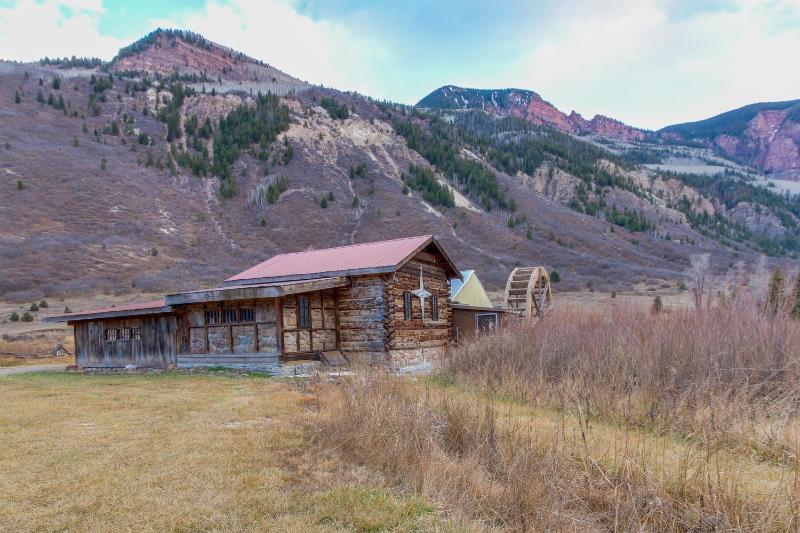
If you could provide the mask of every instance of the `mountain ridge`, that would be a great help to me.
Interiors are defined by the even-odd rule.
[[[561,273],[563,288],[601,290],[641,287],[675,286],[693,253],[711,253],[718,270],[757,253],[765,246],[776,253],[793,253],[795,220],[782,206],[780,213],[744,182],[733,202],[725,180],[718,192],[639,165],[601,145],[560,133],[549,124],[533,125],[522,116],[469,109],[452,122],[443,114],[306,84],[285,73],[286,79],[260,76],[262,63],[215,45],[162,33],[112,66],[68,68],[38,64],[0,64],[0,114],[6,127],[0,133],[4,158],[0,167],[0,266],[7,275],[0,283],[0,293],[17,299],[82,291],[129,292],[211,284],[274,253],[427,233],[439,234],[459,265],[476,269],[489,288],[501,287],[515,265],[542,264]],[[775,236],[763,242],[760,225]],[[733,212],[750,226],[734,222]]]
[[[546,124],[566,133],[603,135],[613,138],[627,140],[642,140],[646,134],[644,130],[629,126],[615,119],[598,114],[588,120],[574,110],[568,115],[558,109],[535,91],[515,88],[497,89],[485,89],[465,88],[452,85],[445,85],[433,91],[421,99],[415,106],[425,108],[450,109],[479,109],[493,111],[497,113],[525,118],[535,124]]]
[[[446,110],[458,110],[479,109],[500,115],[522,117],[534,124],[546,124],[566,133],[578,135],[593,135],[616,140],[695,145],[711,149],[722,155],[774,178],[800,182],[800,99],[778,102],[767,102],[750,104],[701,120],[667,126],[654,132],[633,127],[613,118],[598,114],[588,121],[574,110],[568,115],[556,108],[535,91],[515,88],[499,89],[477,89],[446,85],[429,93],[417,103],[418,107]]]

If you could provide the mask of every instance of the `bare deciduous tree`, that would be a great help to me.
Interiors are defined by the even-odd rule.
[[[703,300],[706,293],[710,291],[711,271],[710,254],[694,254],[690,256],[690,266],[686,273],[689,279],[689,283],[694,297],[695,309],[702,309]]]

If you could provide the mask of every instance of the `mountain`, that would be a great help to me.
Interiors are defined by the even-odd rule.
[[[478,109],[504,116],[513,116],[523,118],[534,124],[551,126],[563,132],[574,134],[594,134],[616,139],[629,140],[640,140],[646,137],[645,131],[632,127],[614,119],[600,115],[588,120],[574,111],[567,115],[542,98],[539,94],[532,91],[519,89],[473,89],[448,85],[435,90],[419,101],[416,105],[422,108],[458,110]]]
[[[121,293],[173,290],[212,284],[274,253],[425,233],[439,234],[459,267],[476,269],[489,290],[501,288],[509,272],[518,265],[542,265],[561,274],[559,289],[615,290],[636,287],[644,291],[676,286],[693,253],[710,253],[719,273],[739,260],[751,262],[761,252],[791,257],[797,250],[799,203],[742,180],[673,175],[637,164],[630,153],[553,128],[563,114],[533,124],[521,110],[553,108],[531,93],[510,90],[494,99],[520,103],[518,112],[488,112],[476,103],[461,111],[403,106],[307,84],[270,66],[188,32],[160,29],[128,47],[109,63],[92,60],[49,60],[38,63],[0,62],[0,291],[0,297],[20,300],[94,292]]]
[[[800,100],[752,104],[699,121],[668,126],[657,132],[660,137],[676,143],[693,143],[712,148],[738,162],[751,167],[773,178],[800,181]]]

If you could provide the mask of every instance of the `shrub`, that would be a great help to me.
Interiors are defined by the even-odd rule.
[[[33,315],[29,312],[26,312],[22,315],[21,320],[23,322],[32,322],[34,319]]]
[[[35,312],[39,311],[39,307],[37,303],[36,304],[35,302],[30,305],[29,310]]]
[[[25,186],[23,181],[20,179],[18,179],[16,184],[18,192],[24,190]]]
[[[549,278],[552,283],[557,283],[561,281],[559,272],[555,270],[551,271],[553,272],[550,272]]]
[[[49,307],[49,305],[47,301],[43,299],[38,304],[40,309],[50,308]]]
[[[159,252],[157,248],[153,247],[149,252],[149,255],[153,257],[154,257],[158,256]]]
[[[65,306],[64,311],[65,314],[71,313],[72,312],[71,309],[67,306]]]
[[[662,300],[660,296],[655,296],[654,301],[653,299],[652,307],[651,309],[653,313],[660,313],[663,309],[663,304]]]
[[[9,317],[9,320],[13,322],[15,322],[19,321],[20,317],[18,313],[16,312],[12,312]]]

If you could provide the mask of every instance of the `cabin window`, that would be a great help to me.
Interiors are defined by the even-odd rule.
[[[439,320],[438,295],[431,295],[431,318],[434,322]]]
[[[116,341],[117,339],[117,329],[106,329],[105,332],[105,340],[108,341]]]
[[[254,315],[253,308],[241,308],[238,310],[239,314],[239,323],[248,323],[254,321]]]
[[[223,310],[223,323],[228,324],[237,323],[237,309],[228,308]]]
[[[405,291],[403,294],[403,304],[404,320],[412,320],[412,293],[409,291]]]
[[[119,340],[125,341],[130,340],[130,335],[131,333],[130,328],[120,328],[116,331],[118,331],[118,336]]]
[[[130,338],[134,340],[140,340],[141,338],[140,328],[136,327],[137,328],[130,328]]]
[[[206,310],[206,325],[215,325],[220,323],[220,310]]]
[[[298,318],[298,327],[301,328],[308,329],[311,327],[310,304],[310,298],[307,296],[300,296],[298,299],[298,305],[299,309]]]

